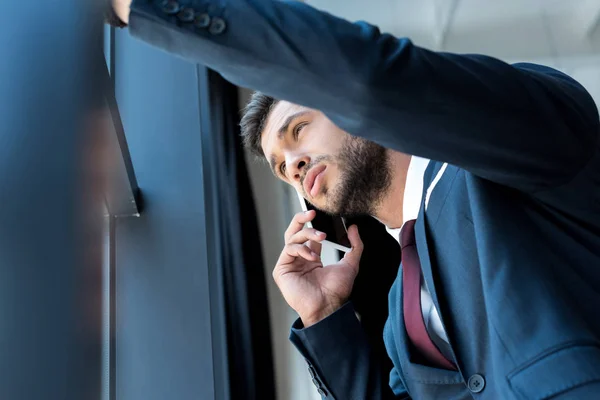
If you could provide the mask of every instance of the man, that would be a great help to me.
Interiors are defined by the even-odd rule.
[[[349,233],[353,248],[338,264],[322,267],[318,255],[322,234],[302,227],[315,215],[296,215],[285,235],[286,244],[273,275],[286,300],[301,316],[292,329],[291,339],[305,357],[321,396],[332,399],[591,399],[600,396],[600,323],[596,313],[600,298],[600,162],[598,109],[589,95],[575,80],[551,68],[530,64],[510,65],[489,57],[432,52],[381,32],[366,23],[352,24],[297,2],[248,1],[136,1],[117,5],[117,13],[135,36],[190,60],[208,65],[236,84],[259,90],[247,107],[242,126],[248,144],[267,158],[275,175],[292,185],[320,209],[339,214],[371,214],[385,224],[402,244],[402,267],[389,295],[390,307],[384,338],[393,366],[388,387],[380,384],[380,370],[348,300],[363,246],[355,227]]]

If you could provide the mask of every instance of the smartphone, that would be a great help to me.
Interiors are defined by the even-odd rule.
[[[346,219],[340,217],[332,216],[324,212],[317,209],[297,192],[298,197],[303,211],[316,210],[316,217],[306,225],[326,234],[326,238],[323,242],[336,249],[345,252],[351,252],[351,245],[347,233]]]

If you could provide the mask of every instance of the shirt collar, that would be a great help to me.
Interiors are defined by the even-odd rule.
[[[423,187],[423,181],[424,175],[430,160],[420,157],[412,156],[408,167],[403,199],[403,224],[410,220],[416,219],[419,213],[422,201]],[[400,243],[400,234],[401,228],[390,228],[386,226],[386,231]]]

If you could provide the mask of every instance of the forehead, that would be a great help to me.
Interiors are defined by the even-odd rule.
[[[285,101],[279,101],[271,111],[266,121],[265,126],[261,134],[261,146],[266,157],[269,158],[278,142],[278,132],[280,128],[286,121],[288,117],[296,113],[309,110],[308,108]]]

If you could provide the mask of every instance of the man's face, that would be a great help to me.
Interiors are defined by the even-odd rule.
[[[338,128],[321,112],[280,100],[275,106],[267,119],[261,139],[262,149],[275,175],[292,186],[317,208],[335,215],[356,215],[373,214],[375,208],[385,193],[391,179],[387,152],[385,148],[361,138],[354,137]]]

